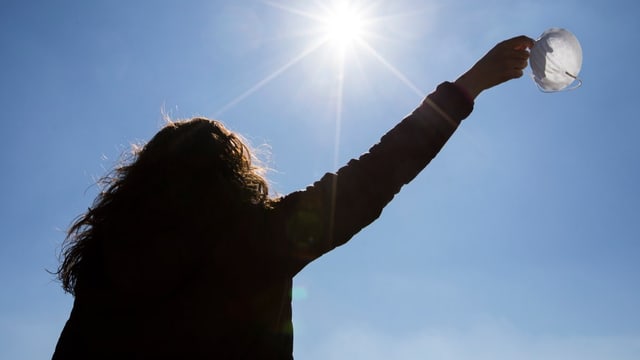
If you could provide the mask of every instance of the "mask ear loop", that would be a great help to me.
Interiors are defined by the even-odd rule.
[[[565,74],[574,79],[575,80],[571,83],[574,84],[570,87],[559,90],[546,90],[541,87],[538,83],[534,81],[534,82],[539,90],[544,93],[551,93],[560,92],[571,91],[577,89],[582,86],[583,83],[581,79],[565,70]],[[534,74],[531,74],[532,78],[534,78]]]
[[[581,79],[576,76],[572,74],[567,71],[564,73],[574,79],[573,85],[571,87],[563,89],[565,91],[569,91],[574,90],[582,86],[583,83]]]

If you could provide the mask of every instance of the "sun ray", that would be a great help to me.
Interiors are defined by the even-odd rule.
[[[345,62],[344,58],[345,54],[343,53],[341,56],[338,67],[338,73],[336,95],[336,119],[335,124],[336,128],[335,133],[334,156],[334,166],[338,165],[339,154],[342,122],[343,109],[345,68]]]
[[[263,3],[284,12],[312,20],[313,24],[296,34],[311,37],[313,43],[291,59],[222,107],[216,113],[216,117],[229,110],[277,78],[292,67],[320,48],[329,45],[333,45],[333,51],[336,57],[336,68],[338,79],[336,90],[336,142],[334,155],[337,161],[339,149],[339,140],[344,102],[345,70],[348,58],[347,53],[362,50],[377,61],[411,91],[421,98],[426,94],[395,66],[382,55],[369,41],[374,38],[385,36],[373,30],[373,26],[382,22],[414,15],[409,13],[374,15],[373,7],[378,2],[359,2],[351,0],[314,1],[315,9],[307,10],[293,7],[274,0],[264,0]]]
[[[270,82],[275,79],[287,70],[308,56],[323,45],[327,41],[321,40],[311,45],[282,66],[274,71],[247,90],[219,109],[215,114],[217,118],[223,113],[235,106],[248,97]]]
[[[316,21],[321,22],[324,20],[323,16],[302,10],[294,8],[278,3],[271,1],[264,1],[265,4],[279,9],[290,13],[295,15],[299,15]]]
[[[334,155],[333,164],[334,168],[338,168],[340,150],[343,107],[343,100],[345,68],[344,53],[343,53],[339,62],[336,96],[336,117],[335,124],[334,147]],[[335,215],[336,198],[337,178],[334,178],[333,185],[333,191],[331,195],[330,214],[329,233],[333,234]]]
[[[359,45],[360,45],[364,48],[385,67],[413,92],[420,97],[424,97],[425,93],[414,84],[399,70],[388,61],[377,51],[365,41],[359,41]]]

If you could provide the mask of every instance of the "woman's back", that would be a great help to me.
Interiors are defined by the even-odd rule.
[[[78,280],[72,313],[59,341],[54,359],[107,358],[179,358],[185,356],[209,358],[272,358],[283,359],[291,356],[292,333],[290,299],[292,276],[284,267],[277,266],[276,255],[256,243],[273,243],[267,236],[268,230],[260,226],[261,222],[244,217],[241,224],[224,224],[234,236],[218,234],[217,239],[192,239],[186,230],[184,238],[171,240],[187,244],[207,241],[212,245],[208,252],[194,252],[192,259],[175,255],[176,247],[157,246],[168,253],[125,254],[127,250],[111,248],[100,261],[103,269]],[[180,267],[171,274],[171,269],[158,265],[163,258],[182,259],[171,264]],[[167,239],[157,241],[166,245]]]

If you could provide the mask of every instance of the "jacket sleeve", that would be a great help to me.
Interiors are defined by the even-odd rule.
[[[336,247],[345,243],[359,231],[379,217],[383,209],[400,190],[403,185],[409,182],[433,159],[456,129],[462,120],[470,114],[474,103],[455,84],[444,82],[426,98],[421,105],[385,135],[366,153],[350,162],[335,173],[327,173],[318,181],[304,190],[291,193],[278,201],[271,212],[269,223],[273,227],[270,235],[277,244],[289,272],[295,274],[310,262]]]

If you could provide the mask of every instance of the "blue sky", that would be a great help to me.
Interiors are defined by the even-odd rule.
[[[640,359],[640,215],[639,118],[636,112],[640,31],[636,1],[400,0],[366,2],[367,47],[354,46],[341,61],[334,46],[318,46],[318,22],[302,14],[323,15],[322,1],[57,1],[3,0],[0,15],[0,106],[4,115],[0,160],[0,216],[3,234],[0,244],[0,358],[39,359],[50,357],[73,302],[45,270],[56,268],[59,246],[71,221],[90,205],[98,189],[94,184],[132,144],[146,141],[161,127],[163,112],[176,119],[200,115],[219,119],[246,137],[264,156],[275,195],[302,188],[365,151],[442,81],[454,80],[497,42],[519,34],[536,37],[549,27],[564,27],[576,34],[584,49],[583,86],[575,91],[550,94],[540,93],[528,75],[480,95],[476,108],[432,164],[386,208],[381,218],[344,246],[314,262],[294,279],[295,356],[299,359]]]

